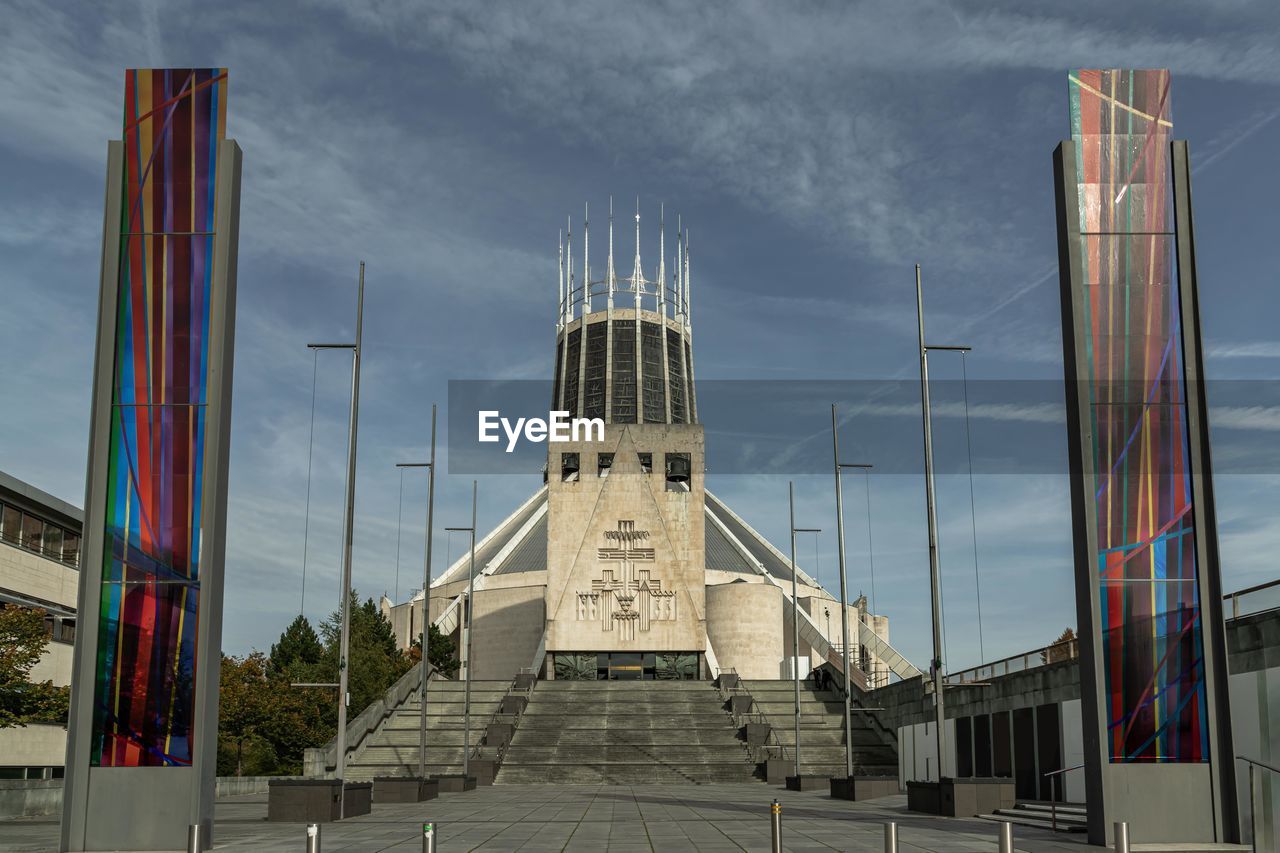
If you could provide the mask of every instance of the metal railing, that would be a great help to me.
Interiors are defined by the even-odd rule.
[[[1260,849],[1258,845],[1257,820],[1257,800],[1255,796],[1256,785],[1255,778],[1259,769],[1265,770],[1273,773],[1280,774],[1280,768],[1267,762],[1241,755],[1237,755],[1236,760],[1245,762],[1249,768],[1249,793],[1251,842],[1252,850],[1256,853]]]
[[[775,748],[781,760],[786,760],[787,750],[778,737],[776,728],[769,720],[767,715],[757,709],[759,705],[740,677],[737,683],[734,687],[720,689],[720,693],[726,701],[735,696],[745,696],[751,700],[751,710],[747,712],[730,712],[736,726],[741,727],[748,723],[770,725],[770,732],[764,744],[759,747],[759,752],[751,752],[752,760],[758,762],[761,757],[767,758]],[[736,673],[736,668],[722,669],[722,673]]]
[[[960,671],[947,674],[944,679],[947,684],[963,684],[981,682],[994,678],[1026,671],[1067,660],[1073,660],[1079,658],[1079,644],[1077,639],[1073,638],[1037,649]]]
[[[1280,608],[1280,578],[1271,581],[1223,595],[1225,618],[1232,619]]]
[[[1083,763],[1073,766],[1047,772],[1041,775],[1045,778],[1052,778],[1050,794],[1051,827],[1053,831],[1057,831],[1056,813],[1057,799],[1059,792],[1059,779],[1068,772],[1086,767]]]

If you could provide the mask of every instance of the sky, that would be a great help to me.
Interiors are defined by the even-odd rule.
[[[947,662],[951,670],[1041,647],[1075,622],[1061,383],[1062,365],[1051,150],[1068,133],[1067,69],[1079,67],[1170,67],[1175,134],[1191,145],[1203,333],[1210,393],[1224,590],[1275,578],[1278,466],[1268,455],[1280,422],[1273,381],[1280,370],[1280,242],[1274,239],[1280,136],[1280,7],[1271,2],[1137,4],[1084,2],[1034,9],[1023,3],[567,3],[375,2],[78,4],[0,0],[0,469],[80,506],[83,497],[107,139],[119,138],[125,67],[229,67],[228,133],[244,150],[223,648],[234,655],[268,647],[299,610],[320,619],[336,606],[350,367],[343,353],[311,354],[304,345],[353,335],[357,264],[367,262],[353,577],[361,595],[406,597],[421,584],[425,475],[393,466],[426,458],[431,402],[447,403],[450,380],[547,381],[552,370],[558,233],[591,203],[594,264],[602,264],[608,199],[620,207],[619,272],[631,270],[634,199],[640,197],[645,270],[657,263],[657,205],[665,205],[670,255],[676,214],[691,233],[695,365],[699,381],[766,391],[797,380],[907,382],[918,376],[913,264],[921,263],[931,342],[972,345],[967,357],[939,353],[932,361]],[[799,542],[799,560],[834,591],[837,559],[831,474],[790,460],[828,450],[830,409],[811,400],[795,408],[785,443],[755,425],[748,399],[732,422],[707,423],[711,452],[773,462],[712,467],[706,484],[777,545],[787,546],[787,479],[796,480],[797,525],[825,530]],[[870,477],[870,550],[865,482],[847,490],[849,582],[890,618],[891,641],[921,667],[930,656],[924,481],[910,463]],[[471,475],[442,468],[437,495],[437,574],[466,547],[442,529],[468,523]],[[854,414],[841,421],[844,458],[876,464],[879,434],[920,435],[909,393],[875,430]],[[493,526],[540,485],[535,465],[527,474],[479,475],[479,528]],[[1009,379],[1037,388],[1031,398],[969,407],[976,475],[968,476],[962,376],[975,400]],[[1001,467],[1002,444],[1025,442],[1044,462],[1012,472]]]

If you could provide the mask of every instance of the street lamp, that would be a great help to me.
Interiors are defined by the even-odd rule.
[[[472,646],[475,567],[476,515],[477,482],[473,480],[472,511],[472,522],[470,527],[457,527],[445,528],[450,532],[469,532],[470,537],[468,591],[463,612],[464,616],[463,626],[465,633],[465,669],[463,771],[464,783],[469,774],[469,745],[472,668]]]
[[[309,349],[349,349],[353,352],[346,491],[344,510],[344,528],[342,570],[342,583],[340,593],[340,627],[338,721],[336,738],[337,754],[335,774],[340,783],[339,820],[344,816],[345,801],[346,728],[349,693],[350,594],[352,575],[352,552],[354,521],[354,505],[362,331],[365,263],[361,261],[359,268],[355,340],[353,344],[337,343],[307,344]]]
[[[423,591],[424,599],[420,638],[421,650],[420,676],[419,779],[426,780],[427,706],[427,684],[430,666],[428,657],[430,618],[430,596],[434,489],[436,449],[436,423],[437,405],[432,403],[430,461],[425,463],[398,463],[396,468],[426,468],[428,473],[428,489],[426,527],[426,550],[424,562]],[[412,614],[412,603],[410,603],[410,614]]]
[[[850,653],[851,649],[848,610],[842,484],[842,469],[847,468],[861,469],[868,473],[873,466],[869,464],[845,463],[840,462],[836,408],[834,402],[831,407],[832,421],[834,472],[836,495],[838,554],[840,578],[841,613],[843,641],[842,658],[844,682],[844,715],[846,750],[846,777],[853,777],[853,746],[851,712]]]
[[[944,738],[943,655],[941,633],[941,592],[940,569],[937,542],[937,518],[934,479],[930,405],[927,356],[930,350],[967,352],[972,348],[965,346],[926,346],[924,327],[920,264],[915,264],[915,272],[924,446],[924,453],[932,616],[933,659],[930,664],[935,702],[935,716],[938,770],[940,783],[943,774]]]
[[[792,582],[793,616],[792,647],[792,662],[794,689],[795,715],[794,723],[795,733],[795,775],[798,781],[801,775],[801,745],[800,728],[801,720],[799,650],[798,582],[795,553],[797,533],[820,533],[820,528],[795,528],[794,499],[794,483],[789,481],[790,541],[790,551]]]

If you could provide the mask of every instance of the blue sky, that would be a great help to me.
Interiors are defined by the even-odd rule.
[[[395,592],[399,479],[394,463],[424,458],[431,400],[446,401],[449,379],[544,379],[551,371],[558,229],[590,201],[600,264],[609,194],[625,212],[642,196],[646,270],[656,261],[656,204],[692,229],[696,368],[700,379],[910,379],[916,370],[912,263],[923,264],[930,338],[972,345],[970,380],[1061,379],[1051,150],[1068,132],[1066,68],[1119,66],[1172,68],[1175,135],[1190,140],[1207,366],[1211,379],[1274,379],[1280,367],[1274,198],[1280,197],[1280,54],[1275,3],[1192,4],[1077,3],[1032,11],[1023,3],[777,4],[355,3],[119,3],[96,6],[0,0],[0,401],[0,469],[82,504],[105,152],[119,132],[125,66],[225,65],[231,70],[228,131],[245,149],[224,647],[234,653],[268,646],[299,607],[313,360],[304,343],[351,335],[357,261],[367,261],[366,341],[357,486],[356,584],[363,594]],[[1039,647],[1074,622],[1065,475],[979,475],[974,506],[986,659]],[[919,476],[895,473],[872,480],[877,599],[898,646],[919,664],[929,657],[923,487]],[[319,617],[336,602],[348,373],[343,355],[322,355],[319,367],[306,612]],[[1217,478],[1225,589],[1275,577],[1277,468]],[[939,480],[949,664],[955,669],[979,661],[968,477],[958,473]],[[777,543],[786,544],[786,477],[710,474],[708,485]],[[420,575],[424,481],[407,478],[399,586],[403,598]],[[537,476],[481,476],[480,527],[495,523],[539,484]],[[1215,413],[1215,439],[1246,430],[1262,440],[1280,430],[1280,409],[1245,402]],[[834,529],[830,477],[797,477],[798,524]],[[851,585],[870,591],[864,507],[854,491],[848,503]],[[470,477],[442,477],[437,518],[441,528],[466,523]],[[954,404],[936,423],[940,465],[963,471],[963,423]],[[1001,407],[974,414],[975,447],[1018,418],[1042,423],[1043,407],[1020,413]],[[834,540],[829,533],[801,545],[801,558],[834,581]],[[841,434],[850,459],[867,450],[853,418]],[[959,379],[957,359],[938,356],[934,376]],[[629,272],[633,239],[623,225],[619,266]],[[820,437],[828,412],[797,412]],[[438,534],[444,558],[464,548]]]

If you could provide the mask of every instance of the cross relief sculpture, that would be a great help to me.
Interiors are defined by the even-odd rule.
[[[602,631],[613,631],[615,622],[623,640],[635,639],[636,631],[648,632],[651,621],[674,621],[676,617],[676,598],[674,590],[663,590],[661,581],[652,577],[652,570],[636,568],[635,564],[655,561],[655,550],[641,545],[648,539],[649,531],[637,530],[634,520],[619,520],[617,530],[605,531],[606,546],[598,549],[597,559],[606,564],[616,564],[617,568],[602,568],[600,579],[592,581],[591,591],[578,593],[578,621],[600,619]]]

